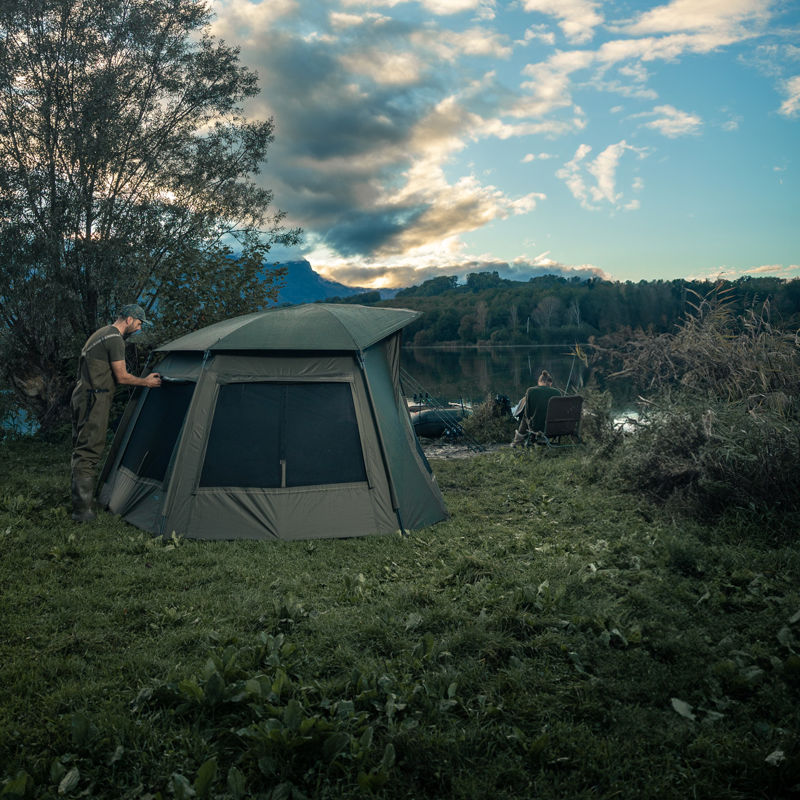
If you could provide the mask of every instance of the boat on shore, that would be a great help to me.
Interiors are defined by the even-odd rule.
[[[429,406],[417,404],[409,404],[409,410],[413,427],[417,436],[427,438],[439,438],[460,432],[460,422],[469,415],[469,410],[465,405],[452,403],[443,407]]]

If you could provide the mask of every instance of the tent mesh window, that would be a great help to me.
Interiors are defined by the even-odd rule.
[[[148,392],[120,464],[140,477],[163,482],[190,403],[195,389],[195,383],[163,383],[160,389]]]
[[[278,488],[367,481],[357,421],[349,382],[291,383],[228,383],[220,387],[200,480],[200,487]]]

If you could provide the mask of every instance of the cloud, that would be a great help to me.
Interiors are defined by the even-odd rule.
[[[498,59],[508,59],[513,52],[507,36],[481,26],[475,26],[462,31],[427,29],[413,31],[408,40],[420,53],[424,53],[429,57],[434,56],[452,63],[466,56],[480,56]]]
[[[612,124],[656,131],[670,139],[703,130],[699,115],[659,102],[650,80],[661,64],[692,54],[704,54],[753,37],[769,14],[768,0],[675,0],[652,8],[612,27],[602,17],[612,5],[588,0],[522,0],[509,6],[490,0],[417,0],[211,0],[217,15],[213,33],[242,46],[242,61],[258,72],[263,94],[247,105],[246,113],[255,118],[274,117],[277,128],[262,181],[273,190],[276,205],[289,211],[287,223],[305,228],[309,256],[333,269],[370,269],[374,264],[405,270],[492,261],[491,256],[465,256],[463,236],[506,218],[550,210],[542,186],[528,185],[520,195],[492,177],[481,162],[489,139],[510,143],[500,161],[543,162],[561,149],[542,141],[586,130],[576,142],[588,141],[556,172],[584,209],[633,210],[644,183],[634,173],[634,155],[642,159],[648,151],[632,145],[631,132],[600,144],[586,137],[598,130],[590,91],[611,91],[630,99]],[[781,113],[794,118],[800,111],[800,88],[795,63],[788,72],[775,73],[770,80],[783,81]],[[514,22],[529,14],[516,29],[492,24],[493,15],[513,6]],[[538,165],[524,176],[546,180],[558,165]],[[590,42],[601,29],[606,37],[597,47]],[[491,164],[497,177],[507,165]],[[785,60],[786,46],[773,57]]]
[[[494,14],[494,0],[420,0],[420,5],[433,15],[447,16],[472,11],[480,18],[492,18]],[[360,8],[392,8],[401,4],[405,0],[346,0],[342,5]]]
[[[800,47],[790,44],[770,43],[757,46],[751,54],[739,56],[739,60],[746,64],[754,67],[762,74],[776,79],[778,91],[787,97],[779,108],[779,113],[787,117],[796,117],[800,111],[800,75],[790,74],[790,70],[796,72],[795,62],[800,61]]]
[[[340,58],[341,63],[345,70],[354,75],[369,78],[377,84],[387,86],[413,86],[419,84],[426,66],[424,61],[414,52],[399,50],[388,51],[378,46],[373,48],[343,54]]]
[[[603,18],[597,11],[600,4],[589,0],[523,0],[523,9],[528,12],[538,12],[556,17],[559,21],[559,26],[570,43],[584,43],[593,37],[595,28],[603,22]]]
[[[780,107],[779,113],[788,117],[796,117],[800,111],[800,74],[784,81],[782,88],[787,97]]]
[[[430,160],[419,159],[405,173],[405,184],[384,198],[386,211],[392,215],[403,214],[412,209],[397,230],[384,237],[378,246],[372,248],[374,258],[417,254],[422,257],[438,250],[444,242],[445,252],[450,242],[459,235],[482,227],[498,219],[529,213],[539,201],[546,199],[544,194],[536,192],[515,198],[508,197],[494,186],[481,184],[474,176],[465,176],[454,182],[448,181],[441,166]],[[331,231],[326,241],[336,233]]]
[[[555,174],[563,180],[573,195],[583,207],[589,210],[599,210],[605,203],[616,209],[634,210],[639,207],[638,200],[633,200],[623,205],[623,193],[617,190],[616,175],[620,160],[626,151],[634,152],[642,159],[647,153],[646,149],[633,146],[624,140],[606,147],[593,161],[587,160],[592,148],[587,144],[580,145],[573,158]],[[640,191],[643,186],[642,180],[638,178],[631,183],[631,190]],[[589,178],[594,178],[593,184]]]
[[[213,34],[228,41],[235,41],[244,45],[256,42],[260,34],[269,30],[280,21],[294,16],[299,8],[299,0],[274,0],[274,2],[257,4],[249,0],[212,0],[212,6],[216,14],[211,26]]]
[[[636,20],[624,27],[625,32],[632,35],[694,31],[728,30],[749,23],[763,24],[769,19],[771,0],[671,0],[673,1],[653,8],[640,14]]]
[[[402,254],[448,256],[457,245],[457,237],[500,219],[531,212],[546,196],[533,190],[519,197],[482,183],[473,174],[447,176],[445,168],[470,141],[491,137],[504,139],[525,134],[557,134],[573,123],[521,120],[508,122],[496,116],[483,116],[471,108],[493,111],[505,98],[491,75],[431,104],[429,99],[441,90],[438,79],[429,77],[422,52],[433,37],[421,30],[399,32],[377,21],[357,27],[357,40],[338,45],[273,33],[260,53],[257,68],[265,76],[264,107],[252,109],[260,116],[274,115],[279,128],[270,155],[269,182],[281,207],[290,209],[289,222],[304,226],[310,248],[325,247],[350,259],[359,255],[382,260]],[[440,47],[467,49],[478,38],[468,29],[462,38],[441,36]],[[401,36],[414,47],[405,59],[396,60]],[[290,92],[280,84],[285,74],[293,75]],[[370,42],[365,53],[363,39]]]
[[[332,11],[329,18],[332,29],[339,31],[359,26],[364,24],[366,20],[363,15]]]
[[[645,86],[648,75],[645,64],[658,61],[674,61],[686,54],[705,54],[749,38],[752,34],[744,28],[723,27],[670,34],[671,35],[613,39],[603,43],[596,50],[582,49],[558,51],[543,61],[526,65],[521,71],[526,79],[519,87],[525,93],[511,112],[517,116],[541,117],[572,105],[573,74],[594,69],[592,85],[596,88],[638,98],[653,99],[657,96],[654,90]],[[613,68],[617,68],[617,78],[609,80],[606,74]]]
[[[609,279],[609,275],[599,267],[590,264],[578,265],[568,265],[549,258],[549,254],[545,253],[532,259],[520,258],[509,262],[490,258],[469,258],[447,262],[442,265],[427,264],[422,266],[389,264],[381,265],[371,265],[348,263],[323,264],[310,259],[313,269],[327,278],[347,285],[371,289],[380,288],[406,288],[440,276],[456,276],[463,282],[470,273],[496,271],[500,277],[508,280],[525,281],[546,275],[585,279],[594,278]]]
[[[719,280],[733,281],[739,278],[748,276],[781,278],[785,280],[800,279],[800,264],[771,264],[747,267],[732,267],[725,265],[712,269],[705,273],[686,276],[686,280],[708,281]]]
[[[632,118],[656,117],[650,121],[643,123],[643,127],[655,130],[669,138],[676,138],[680,136],[689,135],[698,133],[703,123],[700,117],[695,114],[681,111],[670,105],[656,106],[652,111],[631,115]]]
[[[760,265],[762,266],[748,268],[743,270],[743,274],[758,275],[774,275],[782,273],[789,270],[796,270],[798,269],[797,265],[789,265],[788,267],[784,267],[784,265]]]
[[[287,222],[304,227],[310,248],[323,247],[349,258],[360,255],[384,259],[406,252],[447,256],[457,247],[457,236],[499,219],[531,212],[546,196],[535,190],[521,196],[507,194],[469,174],[446,175],[445,169],[469,142],[491,137],[503,139],[524,135],[561,133],[574,123],[550,120],[504,119],[496,112],[513,102],[513,94],[498,83],[492,71],[469,83],[455,69],[447,76],[455,81],[455,91],[447,94],[441,63],[456,63],[467,56],[501,59],[512,53],[507,37],[470,24],[460,31],[441,30],[434,24],[401,23],[371,11],[357,21],[347,7],[333,14],[323,4],[314,15],[310,3],[292,24],[258,30],[258,46],[243,47],[245,61],[255,67],[262,78],[263,94],[248,110],[254,116],[276,118],[276,139],[271,149],[268,181],[279,206],[289,211]],[[230,29],[230,20],[219,23],[218,34]],[[315,21],[316,35],[309,37],[310,19]],[[378,12],[382,4],[371,4]]]
[[[544,25],[534,25],[527,28],[524,34],[523,41],[524,44],[528,44],[532,41],[540,41],[546,44],[553,45],[555,42],[555,34]]]
[[[474,0],[420,0],[422,6],[432,13],[438,15],[448,15],[455,14],[467,11],[478,11],[483,4]]]
[[[570,77],[572,73],[589,67],[595,62],[595,54],[589,51],[569,51],[556,53],[544,62],[526,65],[523,69],[523,75],[529,80],[523,81],[520,88],[528,94],[520,99],[512,111],[516,116],[525,116],[542,117],[556,109],[570,106],[572,102]]]

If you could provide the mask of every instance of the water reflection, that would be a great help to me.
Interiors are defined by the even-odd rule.
[[[572,355],[574,348],[570,344],[541,347],[500,347],[449,349],[430,347],[406,347],[402,349],[401,367],[428,392],[439,399],[447,401],[481,402],[490,394],[505,394],[514,402],[522,396],[527,387],[535,383],[542,369],[548,370],[553,377],[555,386],[561,390],[578,391],[589,377],[587,367],[577,358]]]

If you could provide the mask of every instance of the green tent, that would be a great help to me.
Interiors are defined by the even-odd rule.
[[[136,390],[119,426],[99,483],[99,503],[139,527],[157,534],[209,539],[301,539],[358,536],[424,527],[448,517],[440,491],[414,433],[399,382],[400,331],[420,314],[412,310],[331,304],[311,304],[261,312],[234,318],[183,336],[158,348],[161,388]]]

